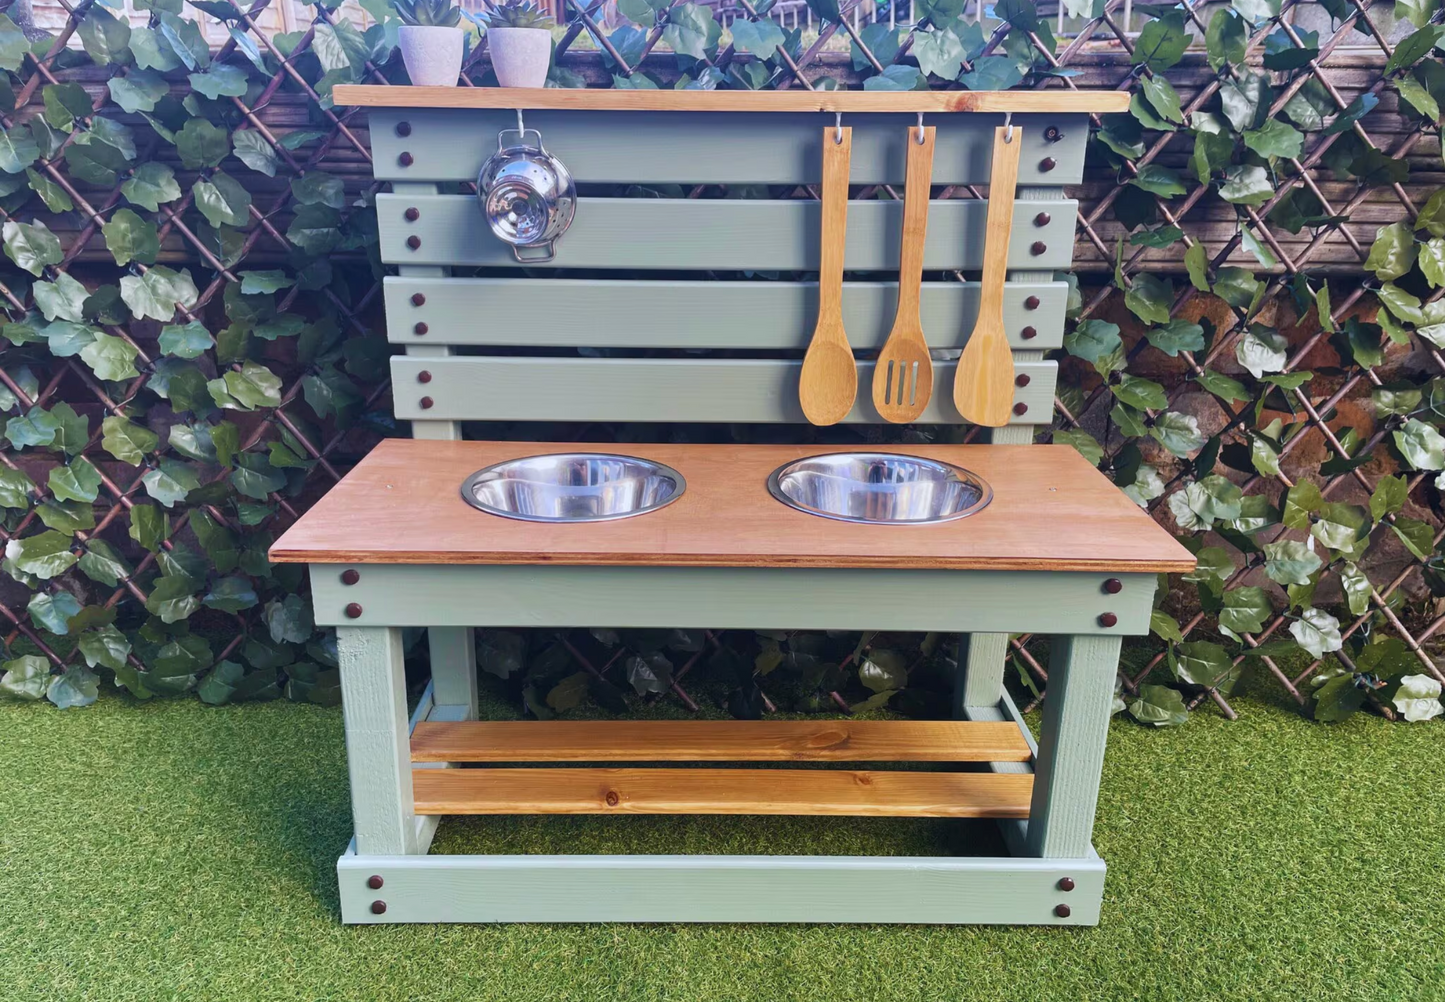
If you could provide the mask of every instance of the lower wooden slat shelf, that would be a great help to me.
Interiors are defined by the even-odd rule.
[[[420,722],[411,737],[413,762],[820,761],[1027,762],[1031,749],[1013,722],[808,720],[796,721],[688,721],[590,721]]]
[[[413,779],[416,814],[730,814],[1027,818],[1034,780],[1031,774],[795,769],[543,768],[414,769]]]

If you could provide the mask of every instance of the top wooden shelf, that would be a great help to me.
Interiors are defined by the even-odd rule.
[[[1041,114],[1123,113],[1129,109],[1129,93],[1121,91],[768,91],[724,90],[712,91],[458,87],[359,85],[336,85],[332,92],[335,105],[383,108],[406,108],[789,113],[812,112],[873,113],[950,113],[961,112]]]

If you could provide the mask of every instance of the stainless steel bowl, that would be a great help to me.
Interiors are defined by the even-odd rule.
[[[496,464],[472,474],[462,485],[462,497],[472,506],[492,514],[515,519],[543,522],[593,522],[631,517],[656,510],[676,500],[685,491],[685,479],[675,470],[662,464],[623,455],[588,453],[564,453],[527,457]]]
[[[844,521],[891,524],[930,524],[962,518],[983,509],[993,499],[990,486],[976,475],[957,466],[914,456],[862,452],[819,455],[796,460],[775,470],[768,479],[768,490],[777,500],[806,513]]]

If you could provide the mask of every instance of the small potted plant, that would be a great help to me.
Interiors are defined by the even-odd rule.
[[[540,88],[545,86],[552,55],[552,17],[526,0],[499,0],[481,17],[487,24],[487,39],[493,67],[499,83],[502,87]]]
[[[412,84],[424,86],[454,86],[458,83],[465,50],[466,30],[459,26],[461,11],[448,0],[394,0],[394,6],[403,23],[399,30],[399,43],[405,65]]]

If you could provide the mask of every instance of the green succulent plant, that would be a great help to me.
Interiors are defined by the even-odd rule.
[[[532,28],[550,28],[554,21],[548,13],[527,0],[502,0],[490,6],[489,10],[480,15],[479,19],[491,27]]]
[[[461,11],[448,0],[393,0],[394,7],[398,15],[406,25],[455,27],[459,24]]]

